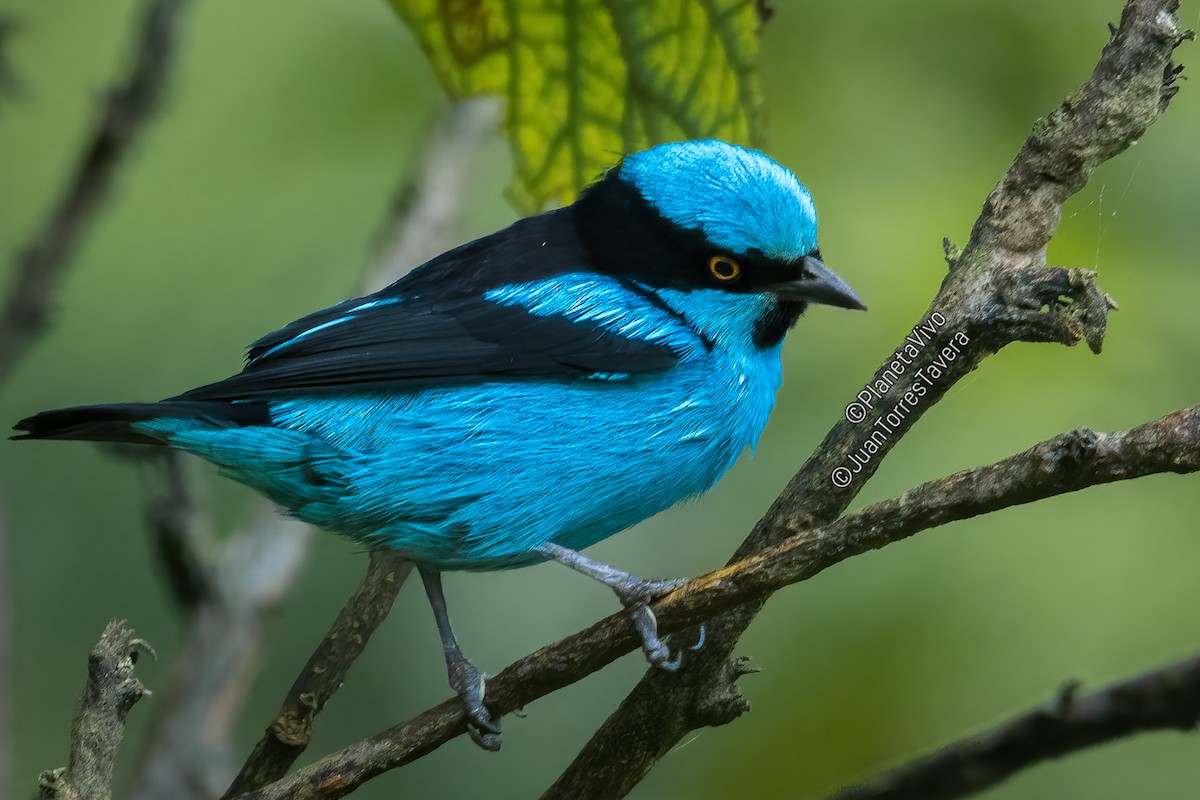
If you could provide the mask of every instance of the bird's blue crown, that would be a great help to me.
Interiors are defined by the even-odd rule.
[[[817,219],[811,195],[791,171],[759,151],[709,139],[662,144],[627,157],[619,166],[619,177],[635,186],[645,199],[667,219],[682,228],[701,231],[710,243],[735,254],[757,250],[770,259],[791,262],[815,251],[817,240]]]

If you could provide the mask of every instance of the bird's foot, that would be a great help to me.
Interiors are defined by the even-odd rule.
[[[683,659],[683,649],[672,656],[667,640],[658,635],[656,618],[649,605],[654,600],[669,594],[687,583],[688,579],[643,580],[628,575],[628,579],[613,587],[642,640],[643,651],[649,663],[669,672],[674,672],[681,666]],[[699,643],[690,649],[697,649],[703,642],[705,630],[701,626]]]
[[[616,593],[640,636],[644,653],[651,664],[667,671],[676,671],[684,658],[682,650],[673,658],[666,639],[658,636],[656,617],[650,607],[651,602],[676,590],[688,583],[688,579],[645,580],[552,542],[546,542],[534,549],[538,554],[554,560],[605,584]],[[698,641],[687,649],[697,650],[703,643],[705,634],[702,626],[698,635]]]
[[[458,694],[467,717],[467,727],[470,737],[479,747],[492,752],[499,750],[501,745],[501,727],[499,719],[494,719],[484,703],[486,679],[493,676],[481,672],[465,657],[460,655],[448,663],[448,674],[450,687]]]

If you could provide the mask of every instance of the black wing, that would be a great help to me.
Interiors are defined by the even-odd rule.
[[[578,323],[561,316],[537,316],[518,306],[487,301],[482,294],[491,286],[522,282],[575,270],[586,261],[571,228],[559,213],[521,222],[507,230],[444,254],[382,292],[311,314],[259,340],[250,349],[245,370],[231,378],[178,395],[177,400],[250,400],[300,394],[379,390],[472,383],[503,379],[542,378],[573,379],[599,373],[646,373],[671,368],[678,356],[667,346],[621,336],[589,323]]]

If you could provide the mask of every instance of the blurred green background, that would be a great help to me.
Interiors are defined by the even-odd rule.
[[[194,6],[175,87],[67,276],[54,329],[34,349],[0,397],[0,422],[60,404],[158,398],[236,371],[245,344],[297,316],[345,297],[372,261],[371,235],[445,100],[413,40],[382,0],[355,3],[207,0]],[[764,671],[743,681],[754,711],[730,727],[703,730],[670,754],[633,795],[640,798],[804,797],[843,783],[1048,697],[1065,678],[1104,682],[1184,655],[1196,648],[1200,501],[1196,479],[1164,476],[1100,488],[950,526],[845,563],[774,598],[740,647]],[[761,44],[769,152],[798,173],[818,200],[825,260],[855,285],[872,310],[863,316],[815,308],[785,348],[787,384],[759,449],[703,500],[669,512],[594,549],[595,555],[644,575],[698,574],[722,563],[852,396],[918,317],[943,276],[942,236],[962,244],[982,202],[1032,124],[1089,74],[1119,0],[921,0],[849,2],[779,2]],[[1200,401],[1196,304],[1200,291],[1200,101],[1193,81],[1138,146],[1101,169],[1068,208],[1050,262],[1099,269],[1103,287],[1120,302],[1102,357],[1054,346],[1015,345],[989,361],[932,411],[892,454],[858,502],[891,496],[922,480],[994,460],[1076,425],[1118,430]],[[28,796],[39,771],[65,763],[68,725],[88,651],[108,617],[127,617],[161,654],[138,668],[150,688],[163,679],[181,634],[140,524],[144,484],[136,470],[85,445],[0,445],[0,504],[9,524],[12,571],[3,588],[15,602],[17,751],[12,797]],[[34,232],[63,181],[104,88],[124,60],[134,0],[1,0],[0,9],[22,20],[10,54],[25,91],[0,107],[0,244],[6,280],[10,254]],[[550,782],[645,669],[638,654],[506,720],[504,751],[489,756],[462,739],[365,787],[356,797],[533,797]],[[494,669],[615,609],[611,595],[554,566],[500,574],[448,576],[447,591],[462,644],[482,668]],[[319,723],[311,757],[375,732],[448,696],[435,631],[419,587],[412,585]],[[1200,740],[1158,733],[1025,772],[989,798],[1194,798],[1200,790]],[[357,547],[320,535],[306,571],[280,609],[269,654],[242,719],[240,749],[249,747],[365,566]],[[498,137],[473,185],[461,239],[506,225],[515,215],[500,197],[511,167]],[[247,490],[220,483],[218,517],[229,527],[253,501]],[[131,738],[141,733],[153,697],[130,714]],[[1200,22],[1194,0],[1184,4],[1184,24]]]

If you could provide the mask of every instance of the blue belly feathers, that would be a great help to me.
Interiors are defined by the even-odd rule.
[[[270,403],[272,425],[228,428],[194,419],[137,422],[138,429],[218,464],[224,474],[265,493],[299,519],[369,544],[385,544],[421,562],[446,569],[495,569],[541,561],[530,549],[549,541],[574,549],[584,548],[713,486],[764,428],[781,380],[780,346],[757,348],[748,333],[764,300],[748,294],[731,304],[728,294],[706,301],[705,292],[660,292],[654,303],[605,276],[569,274],[544,281],[491,290],[490,301],[524,305],[531,313],[586,320],[624,335],[668,344],[681,356],[675,368],[637,376],[606,372],[585,380],[537,381],[506,380],[483,384],[348,395],[302,396]]]

